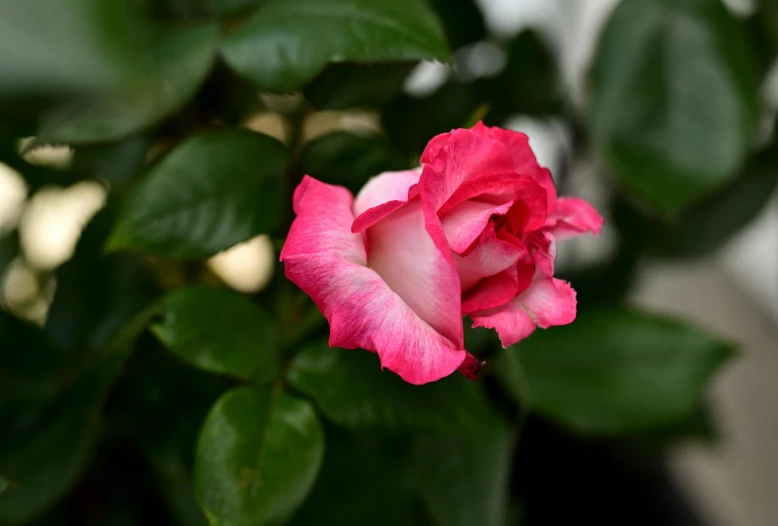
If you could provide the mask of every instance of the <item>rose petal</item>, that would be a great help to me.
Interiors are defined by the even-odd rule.
[[[480,237],[493,215],[503,215],[514,205],[512,201],[499,205],[474,201],[466,201],[453,208],[441,218],[442,227],[447,240],[452,251],[460,255],[467,251],[476,240]]]
[[[469,179],[480,174],[501,171],[510,171],[520,175],[528,176],[546,190],[549,207],[553,207],[556,197],[556,190],[550,172],[539,165],[536,158],[529,145],[529,140],[526,135],[510,130],[488,127],[479,122],[471,129],[459,129],[437,136],[431,140],[422,155],[421,161],[426,173],[421,180],[428,179],[427,190],[432,206],[438,209]]]
[[[516,173],[529,175],[534,179],[547,191],[549,206],[553,207],[557,197],[554,181],[549,170],[540,166],[529,144],[529,139],[525,134],[511,130],[497,127],[488,127],[479,122],[473,128],[474,132],[485,134],[505,145],[512,156],[512,168]]]
[[[553,276],[557,249],[557,244],[553,235],[547,231],[538,231],[533,233],[528,244],[533,260],[539,270],[549,276]]]
[[[528,253],[526,248],[517,240],[515,245],[497,238],[494,232],[487,230],[482,236],[475,249],[464,257],[455,254],[453,258],[458,270],[462,292],[466,292],[480,280],[499,273],[517,264],[519,260]]]
[[[477,284],[463,299],[462,311],[464,315],[501,306],[509,302],[521,292],[529,287],[534,273],[534,264],[519,264],[511,267],[493,276],[486,278]]]
[[[496,329],[504,347],[510,346],[527,337],[534,331],[536,325],[542,328],[568,324],[575,320],[576,312],[575,291],[566,282],[537,272],[528,289],[504,306],[471,314],[474,327],[486,327]]]
[[[356,197],[353,208],[355,219],[351,228],[352,232],[359,232],[371,226],[402,206],[413,197],[418,194],[418,187],[413,187],[419,182],[421,170],[408,170],[397,172],[386,172],[370,179],[360,191]]]
[[[395,372],[409,383],[421,384],[437,380],[454,372],[464,361],[466,352],[433,329],[412,310],[382,279],[374,270],[366,267],[367,257],[361,235],[350,232],[353,220],[352,197],[346,189],[325,184],[306,176],[295,191],[294,206],[297,215],[281,253],[286,275],[313,299],[331,325],[330,345],[348,348],[360,347],[377,352],[383,366]]]
[[[526,215],[533,218],[532,228],[538,228],[545,223],[548,211],[546,192],[536,181],[525,175],[521,175],[511,171],[499,171],[480,174],[472,177],[461,185],[437,211],[442,216],[461,203],[471,199],[477,198],[478,200],[497,205],[512,201],[522,201],[526,203],[527,209]]]
[[[437,136],[427,145],[421,159],[423,170],[420,182],[422,190],[433,209],[437,211],[467,180],[480,174],[512,170],[512,156],[503,144],[483,134],[477,134],[467,129],[456,129],[451,132]]]
[[[417,197],[381,220],[367,230],[369,257],[369,266],[379,274],[391,289],[395,291],[424,321],[461,348],[463,331],[461,316],[460,284],[456,267],[445,244],[445,254],[441,251],[426,229],[421,200]]]
[[[546,227],[550,228],[555,238],[559,241],[590,232],[598,235],[602,229],[603,219],[597,211],[589,204],[581,199],[573,197],[564,197],[557,200],[554,208],[546,222]]]

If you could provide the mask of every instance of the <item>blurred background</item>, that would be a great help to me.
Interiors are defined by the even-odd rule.
[[[0,300],[5,312],[38,328],[63,349],[95,347],[163,291],[195,282],[224,285],[259,300],[281,297],[282,270],[277,261],[288,218],[252,229],[205,249],[193,242],[165,250],[166,238],[126,233],[118,245],[144,254],[102,252],[122,203],[133,199],[135,182],[192,132],[216,125],[247,129],[279,139],[297,157],[292,170],[357,190],[371,174],[412,166],[433,135],[480,121],[525,132],[541,163],[551,169],[561,194],[583,196],[605,215],[603,235],[573,240],[560,246],[557,269],[578,291],[581,310],[622,304],[680,319],[736,346],[739,352],[714,377],[699,409],[674,428],[643,430],[625,437],[594,436],[534,413],[524,424],[513,483],[522,504],[510,514],[534,525],[592,518],[601,524],[778,525],[778,278],[778,155],[778,2],[759,0],[428,0],[450,43],[451,65],[431,60],[349,60],[333,63],[298,82],[245,63],[236,44],[215,55],[212,35],[196,26],[214,19],[225,33],[262,1],[135,0],[115,9],[86,1],[7,0],[0,13]],[[4,472],[0,468],[0,523],[81,524],[136,524],[155,516],[180,524],[201,524],[204,518],[189,509],[190,459],[167,457],[176,441],[137,444],[132,430],[166,421],[159,409],[203,381],[194,374],[175,395],[159,387],[177,365],[147,359],[160,344],[147,333],[140,337],[136,355],[109,395],[99,462],[40,501],[41,512],[2,502]],[[205,410],[224,387],[218,384],[191,395],[193,417],[184,424],[190,443]],[[26,352],[27,345],[10,326],[0,323],[0,356]],[[0,357],[3,402],[17,401],[12,380],[23,368]],[[117,483],[107,465],[118,467],[128,479]],[[8,458],[14,441],[0,439]],[[154,31],[137,28],[153,19]],[[0,415],[14,423],[11,410]]]

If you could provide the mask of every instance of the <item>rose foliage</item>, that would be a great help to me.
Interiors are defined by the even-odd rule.
[[[735,17],[720,0],[622,0],[608,15],[589,62],[573,69],[565,31],[497,31],[485,21],[507,21],[473,0],[3,0],[0,4],[0,525],[172,525],[503,526],[507,524],[644,524],[674,502],[660,466],[665,447],[683,438],[716,436],[704,402],[708,384],[733,353],[712,329],[638,306],[634,280],[651,261],[709,256],[760,213],[778,182],[778,134],[765,132],[769,100],[758,91],[778,53],[778,18],[771,2],[757,0],[749,17]],[[421,86],[419,67],[447,71],[437,85]],[[560,14],[559,28],[578,22]]]

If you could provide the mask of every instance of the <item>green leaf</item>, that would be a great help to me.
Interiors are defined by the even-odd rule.
[[[312,397],[327,417],[334,422],[349,428],[397,431],[410,431],[477,427],[495,416],[493,411],[478,385],[457,374],[433,383],[417,386],[406,383],[393,373],[382,370],[377,356],[367,351],[329,348],[323,343],[303,349],[295,358],[288,373],[288,380],[292,386]]]
[[[778,141],[768,149],[753,158],[739,177],[719,192],[691,207],[670,224],[660,230],[655,236],[661,248],[673,255],[691,257],[699,257],[714,251],[755,218],[765,208],[778,184]]]
[[[79,364],[63,362],[67,357],[49,341],[39,329],[25,325],[0,311],[0,338],[8,340],[0,342],[0,348],[11,349],[23,347],[25,352],[0,353],[3,362],[0,367],[13,381],[0,381],[0,419],[3,423],[3,432],[0,436],[0,474],[10,481],[10,488],[0,496],[0,523],[21,523],[33,518],[55,502],[78,480],[92,455],[100,429],[99,410],[111,384],[120,371],[128,355],[127,350],[117,348]]]
[[[216,402],[205,421],[198,441],[195,467],[196,489],[198,498],[212,525],[276,525],[287,521],[308,494],[317,476],[324,453],[324,438],[322,429],[314,410],[308,402],[278,391],[254,387],[240,387],[229,392]]]
[[[421,496],[435,522],[441,525],[454,526],[479,524],[485,526],[503,526],[506,522],[509,483],[512,471],[512,452],[515,435],[508,426],[495,424],[467,433],[420,437],[415,442],[415,470]]]
[[[475,83],[449,82],[431,95],[421,98],[415,98],[405,95],[399,96],[386,107],[383,113],[383,123],[392,142],[410,157],[418,159],[430,139],[438,134],[462,127],[483,102],[476,90]]]
[[[487,36],[484,20],[481,11],[473,0],[431,0],[431,4],[441,21],[448,41],[453,49],[457,49],[466,45],[472,44],[486,38]]]
[[[693,442],[708,445],[715,445],[718,438],[717,426],[709,407],[702,401],[689,412],[679,419],[674,420],[664,425],[648,430],[643,430],[636,434],[623,437],[623,443],[629,447],[648,453],[662,453],[681,443]]]
[[[0,411],[7,405],[13,405],[14,399],[26,399],[30,397],[37,399],[44,399],[56,392],[60,383],[56,374],[66,366],[68,359],[67,353],[55,345],[46,333],[36,326],[26,323],[0,309],[0,349],[4,349],[0,354]],[[4,427],[10,425],[9,421],[3,417]]]
[[[337,110],[357,107],[380,108],[387,104],[400,93],[404,82],[416,63],[367,64],[335,63],[329,66],[303,90],[306,97],[317,109],[326,109]]]
[[[118,142],[99,145],[76,147],[72,160],[72,167],[74,171],[83,172],[95,177],[103,178],[113,187],[123,185],[140,172],[145,165],[147,153],[152,143],[150,137],[140,136],[134,136]]]
[[[562,108],[563,90],[556,58],[539,33],[533,30],[524,30],[507,45],[508,60],[503,71],[497,77],[480,79],[476,83],[480,99],[488,101],[491,107],[485,119],[488,124],[500,126],[504,124],[506,120],[517,114],[543,115],[558,114]]]
[[[223,38],[222,52],[227,63],[237,72],[253,81],[265,90],[290,90],[298,88],[312,79],[331,61],[342,62],[347,61],[363,63],[409,61],[424,59],[447,61],[449,57],[447,46],[440,26],[434,15],[421,0],[374,0],[368,3],[357,0],[265,0],[245,22]]]
[[[134,249],[172,257],[206,257],[261,233],[271,231],[277,224],[281,206],[278,197],[287,167],[287,152],[281,144],[265,135],[243,130],[222,129],[209,131],[188,139],[151,168],[129,193],[108,243],[110,249]]]
[[[131,15],[123,1],[107,2],[100,0],[73,0],[66,2],[55,0],[37,0],[33,10],[26,0],[4,0],[0,6],[0,98],[23,98],[33,96],[58,96],[64,94],[101,91],[116,86],[128,77],[129,52],[132,45]]]
[[[327,449],[321,471],[310,496],[289,524],[293,526],[305,526],[322,523],[322,517],[330,517],[328,522],[340,526],[398,526],[416,523],[410,521],[414,495],[410,474],[409,441],[406,437],[388,436],[378,436],[362,433],[351,433],[331,425],[326,430]]]
[[[94,448],[99,429],[97,420],[82,411],[73,409],[59,415],[53,415],[52,419],[35,427],[35,434],[22,439],[2,441],[4,448],[0,456],[0,472],[11,481],[11,487],[0,496],[0,524],[17,524],[29,520],[62,497],[66,490],[75,483],[84,470]]]
[[[202,0],[202,2],[206,7],[209,12],[221,15],[227,15],[242,11],[261,2],[261,0]]]
[[[171,15],[176,17],[187,20],[201,19],[216,16],[230,16],[244,12],[247,9],[258,4],[262,0],[144,0],[164,4],[168,11],[172,12]]]
[[[216,25],[199,25],[177,29],[166,35],[149,51],[145,59],[144,75],[124,88],[114,91],[104,97],[95,97],[70,103],[53,110],[43,118],[38,137],[45,142],[87,143],[117,140],[158,123],[178,110],[193,97],[210,70],[215,57],[218,33]]]
[[[117,387],[115,398],[122,401],[133,428],[141,431],[136,434],[139,444],[158,476],[160,488],[172,514],[181,526],[195,526],[208,524],[195,498],[193,469],[197,434],[211,406],[229,387],[232,382],[228,378],[213,375],[184,363],[169,353],[164,352],[159,343],[150,338],[147,345],[139,347],[134,356],[134,367],[129,370]]]
[[[332,184],[345,186],[356,192],[372,177],[386,171],[395,171],[409,168],[407,159],[383,137],[359,135],[343,131],[339,131],[314,140],[307,144],[301,153],[299,161],[303,172],[323,181]]]
[[[757,82],[756,67],[741,29],[733,17],[719,0],[627,0],[619,5],[606,27],[597,52],[592,74],[589,121],[598,151],[622,183],[666,213],[673,214],[730,180],[745,160],[755,129],[757,109]]]
[[[752,46],[760,60],[762,73],[766,74],[769,70],[778,54],[778,6],[773,0],[756,0],[757,11],[744,21],[746,34],[752,39],[754,44]]]
[[[152,332],[179,357],[194,365],[210,371],[232,375],[242,379],[264,382],[273,380],[279,373],[277,358],[277,337],[270,317],[256,304],[246,297],[229,289],[195,285],[170,293],[161,302],[163,321],[152,325]]]
[[[58,345],[75,353],[107,348],[113,345],[113,340],[127,327],[138,322],[134,319],[151,306],[159,296],[158,285],[147,263],[134,254],[103,254],[102,249],[115,216],[115,205],[110,199],[108,204],[92,219],[82,233],[72,259],[56,270],[57,285],[54,298],[48,312],[45,326],[47,331]]]
[[[635,311],[625,310],[602,310],[584,313],[571,325],[538,332],[524,342],[505,351],[518,356],[526,386],[521,392],[526,392],[530,406],[538,412],[580,432],[605,435],[635,432],[667,424],[690,413],[699,402],[703,391],[711,377],[733,354],[732,347],[707,334],[678,322]]]

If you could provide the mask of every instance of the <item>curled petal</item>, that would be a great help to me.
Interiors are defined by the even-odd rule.
[[[465,315],[502,306],[514,299],[517,295],[527,289],[531,283],[535,268],[533,264],[519,264],[511,267],[495,275],[484,279],[463,296],[462,311]]]
[[[421,161],[428,173],[421,179],[429,179],[428,191],[433,207],[437,209],[445,203],[457,189],[471,178],[480,174],[501,171],[509,171],[529,177],[545,189],[548,196],[548,204],[552,209],[556,198],[556,190],[550,172],[539,165],[536,158],[529,145],[529,138],[524,134],[510,130],[486,126],[479,122],[471,129],[458,129],[435,137],[430,142],[422,155]]]
[[[496,329],[504,347],[514,344],[530,335],[534,330],[536,325],[542,328],[568,324],[575,320],[576,312],[575,292],[568,283],[538,272],[528,289],[504,306],[471,314],[474,327],[486,327]]]
[[[497,205],[513,201],[517,204],[523,203],[526,227],[528,229],[536,229],[544,224],[548,215],[547,196],[546,191],[535,181],[529,177],[510,171],[503,171],[480,174],[471,178],[455,191],[443,205],[439,208],[438,213],[443,216],[456,206],[470,199],[476,198],[480,201],[491,203]]]
[[[421,161],[424,168],[420,183],[431,207],[436,211],[468,180],[480,174],[512,170],[512,156],[501,142],[467,129],[456,129],[451,132],[437,136],[428,145],[421,157]]]
[[[370,179],[356,196],[353,207],[355,219],[351,228],[352,232],[360,232],[371,226],[402,206],[416,195],[418,195],[418,189],[417,184],[420,177],[420,170],[408,170],[397,172],[386,172]]]
[[[553,235],[547,231],[537,231],[532,235],[528,245],[533,259],[539,270],[549,276],[553,276],[557,249],[557,244]]]
[[[378,353],[382,366],[395,372],[409,383],[421,384],[437,380],[456,371],[464,361],[467,353],[457,344],[444,337],[421,318],[384,281],[375,271],[367,267],[367,255],[362,236],[351,232],[353,198],[346,189],[325,184],[306,176],[295,191],[294,205],[297,215],[281,253],[286,275],[313,299],[331,325],[330,345],[348,348],[362,347]]]
[[[546,227],[550,228],[555,238],[559,241],[590,232],[598,235],[602,229],[603,220],[599,213],[589,204],[580,198],[570,197],[558,198],[552,213],[546,221]]]
[[[466,292],[481,280],[499,273],[517,264],[520,259],[527,255],[527,250],[517,239],[514,244],[498,239],[493,231],[486,230],[473,251],[464,256],[454,255],[454,261],[458,270],[462,292]]]
[[[536,158],[529,145],[529,139],[525,134],[511,130],[497,127],[488,127],[479,122],[474,126],[473,131],[487,135],[505,145],[512,156],[512,169],[518,173],[529,175],[539,183],[546,191],[548,196],[549,206],[553,206],[557,196],[554,182],[549,170],[539,165]]]
[[[453,252],[461,255],[468,250],[475,241],[479,239],[493,215],[503,215],[512,207],[513,200],[501,205],[494,205],[487,203],[475,201],[466,201],[449,210],[441,220],[444,233]]]

